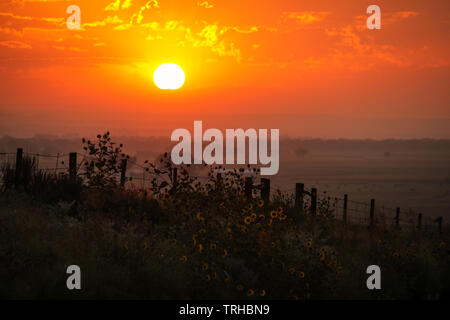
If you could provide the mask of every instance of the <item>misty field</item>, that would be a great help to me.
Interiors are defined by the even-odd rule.
[[[336,219],[339,214],[336,198],[319,192],[317,212],[313,213],[307,197],[302,208],[295,207],[292,192],[273,191],[270,201],[261,199],[257,169],[227,170],[221,167],[207,168],[207,179],[198,179],[190,174],[190,168],[177,167],[177,177],[167,154],[144,164],[153,178],[145,189],[130,183],[126,189],[119,185],[120,159],[128,157],[122,153],[122,146],[112,144],[108,134],[93,142],[84,140],[84,146],[91,157],[83,164],[76,179],[72,179],[66,174],[57,174],[37,169],[34,159],[26,157],[19,176],[11,163],[3,164],[0,208],[0,297],[11,299],[79,298],[198,299],[445,299],[450,297],[450,258],[448,228],[439,231],[395,229],[391,224],[376,224],[373,228]],[[82,270],[82,291],[66,289],[66,267],[77,264]],[[368,291],[366,268],[370,265],[379,265],[382,272],[382,290]],[[251,197],[245,194],[245,178],[253,177],[256,186]]]

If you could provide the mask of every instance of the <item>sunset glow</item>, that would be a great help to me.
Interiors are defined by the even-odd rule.
[[[27,136],[35,134],[67,134],[96,133],[99,127],[124,135],[168,135],[174,128],[191,126],[192,121],[202,119],[209,127],[278,127],[284,135],[295,137],[392,138],[450,137],[448,122],[450,116],[448,86],[450,79],[449,4],[447,0],[423,1],[416,0],[376,1],[381,10],[381,28],[370,30],[366,27],[368,1],[241,1],[83,0],[75,2],[80,9],[80,28],[68,29],[67,21],[71,15],[65,10],[74,3],[61,0],[8,0],[0,2],[0,134]],[[173,62],[182,67],[189,81],[174,95],[155,86],[152,76],[157,67],[168,62]]]

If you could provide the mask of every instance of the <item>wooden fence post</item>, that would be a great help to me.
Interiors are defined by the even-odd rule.
[[[348,195],[346,194],[344,194],[344,198],[343,211],[343,221],[345,225],[347,222],[347,213],[348,199]]]
[[[300,209],[300,213],[303,213],[304,191],[304,184],[302,183],[296,183],[296,186],[295,191],[296,189],[295,196],[295,207],[296,209]]]
[[[312,188],[311,191],[311,211],[312,215],[316,215],[317,209],[317,190],[316,188]]]
[[[252,198],[253,182],[251,177],[246,177],[245,180],[245,185],[244,189],[245,195],[248,200]]]
[[[174,168],[173,171],[173,187],[174,193],[177,189],[178,185],[178,168]]]
[[[261,198],[265,201],[263,202],[268,203],[270,198],[270,179],[265,178],[261,178]]]
[[[21,148],[17,148],[16,158],[15,169],[15,185],[16,187],[19,185],[21,177],[23,160],[23,149]]]
[[[221,190],[222,188],[223,182],[222,175],[221,173],[217,173],[216,180],[216,190]]]
[[[371,199],[370,210],[370,227],[373,228],[374,226],[374,221],[375,205],[375,199]]]
[[[400,207],[397,207],[396,210],[395,225],[396,229],[399,229],[400,215]]]
[[[76,152],[74,153],[70,153],[69,156],[69,177],[72,181],[76,180],[77,172],[77,154]]]
[[[422,213],[419,213],[418,215],[418,219],[417,230],[420,231],[422,226]]]
[[[127,163],[127,159],[122,159],[121,164],[121,170],[120,183],[121,187],[123,187],[125,186],[126,178]],[[143,177],[143,181],[145,178],[146,177]],[[145,170],[144,173],[145,175]],[[144,182],[145,184],[145,181]]]
[[[443,217],[437,217],[439,218],[435,219],[436,220],[434,221],[438,223],[438,228],[440,234],[442,231],[442,223]]]
[[[58,175],[58,171],[59,157],[60,155],[58,151],[56,158],[55,174],[56,175]]]

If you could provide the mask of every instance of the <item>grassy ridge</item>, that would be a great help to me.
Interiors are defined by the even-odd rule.
[[[256,196],[248,200],[243,193],[245,181],[241,170],[228,171],[220,167],[211,168],[210,180],[201,182],[189,176],[189,168],[178,167],[176,183],[171,162],[166,154],[156,163],[147,163],[148,169],[155,177],[149,189],[122,189],[115,183],[121,154],[121,149],[110,142],[109,134],[104,134],[97,142],[85,141],[87,150],[92,157],[83,174],[76,182],[65,177],[46,174],[34,168],[30,159],[19,183],[12,183],[12,167],[7,165],[2,169],[3,184],[0,203],[0,298],[113,298],[182,299],[430,299],[450,298],[448,234],[425,235],[382,228],[370,230],[363,226],[347,225],[335,220],[333,199],[319,198],[318,215],[311,216],[307,202],[301,212],[293,207],[292,197],[279,192],[267,204]],[[79,265],[82,271],[82,291],[66,290],[66,267],[73,264]],[[373,264],[381,266],[382,290],[371,291],[366,288],[366,268]],[[219,172],[223,178],[219,182],[216,177]]]

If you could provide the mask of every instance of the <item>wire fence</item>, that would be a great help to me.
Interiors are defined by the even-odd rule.
[[[319,203],[325,201],[330,206],[336,220],[344,220],[349,223],[361,225],[369,225],[372,223],[378,226],[391,227],[395,227],[402,230],[408,230],[413,231],[419,229],[426,231],[444,230],[448,231],[450,226],[447,222],[443,224],[443,218],[439,217],[433,218],[428,216],[424,216],[420,213],[411,209],[403,210],[377,203],[372,209],[370,200],[366,202],[352,200],[345,197],[333,196],[324,191],[317,199]],[[69,164],[70,160],[70,155],[76,154],[76,174],[82,171],[82,167],[88,161],[97,159],[85,153],[76,152],[72,153],[42,154],[38,153],[24,152],[22,156],[31,157],[35,160],[36,167],[40,170],[58,175],[63,174],[69,174],[70,170]],[[151,186],[152,181],[155,176],[153,173],[147,171],[147,167],[138,163],[132,159],[128,159],[126,171],[126,187],[135,187],[146,188]],[[0,152],[0,164],[5,163],[16,166],[17,152]],[[287,190],[275,185],[270,192],[272,194],[281,191],[286,194],[296,197],[296,189],[289,189]],[[212,179],[207,175],[191,175],[189,176],[204,182]],[[310,190],[305,189],[305,195],[310,194],[312,189]],[[310,203],[311,199],[305,196],[305,201]],[[371,210],[374,212],[371,216]]]

